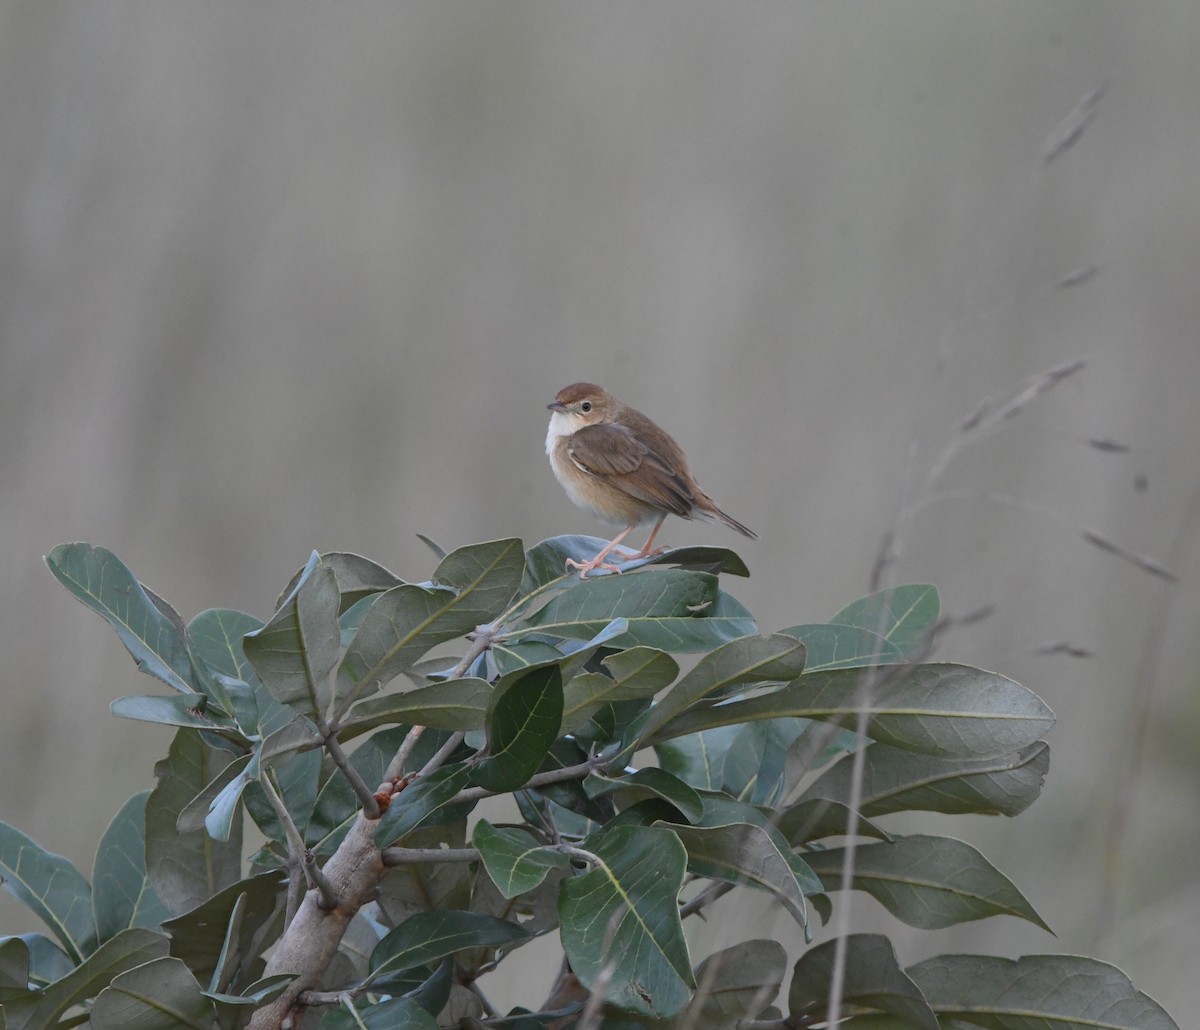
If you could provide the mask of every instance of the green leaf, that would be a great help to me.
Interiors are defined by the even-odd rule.
[[[0,880],[5,890],[23,903],[49,927],[74,962],[79,963],[97,947],[97,932],[92,904],[92,892],[89,883],[68,859],[46,851],[25,834],[6,823],[0,822]]]
[[[393,796],[389,807],[380,820],[375,830],[375,839],[380,847],[387,847],[431,818],[451,802],[468,781],[470,773],[465,763],[445,766],[431,774],[415,781],[398,794]]]
[[[205,730],[219,730],[219,725],[214,718],[199,711],[197,702],[204,700],[205,694],[192,694],[170,696],[154,695],[121,697],[110,703],[110,711],[116,716],[133,720]]]
[[[241,634],[255,630],[262,624],[239,612],[210,610],[193,619],[185,631],[185,641],[197,681],[201,689],[217,711],[209,713],[219,716],[238,716],[246,706],[244,698],[251,695],[250,687],[241,676],[232,671],[243,666],[252,677],[253,671],[245,661],[241,646],[241,635],[236,640],[236,654],[225,634],[230,625],[222,622],[222,616],[228,616],[242,627]],[[238,721],[245,735],[254,735],[254,724]],[[229,688],[230,684],[237,684],[245,697],[237,699]]]
[[[940,600],[936,588],[927,584],[910,584],[893,587],[853,602],[830,619],[828,623],[856,627],[882,638],[899,648],[905,659],[917,660],[926,648],[940,611]]]
[[[145,865],[145,810],[150,791],[142,791],[132,796],[122,807],[102,836],[94,861],[92,898],[96,929],[100,941],[108,940],[121,930],[134,926],[156,928],[169,914],[149,883]]]
[[[259,955],[265,943],[262,939],[264,929],[273,925],[280,914],[286,877],[281,869],[267,871],[231,884],[187,912],[163,923],[163,928],[171,937],[170,953],[174,957],[183,960],[196,975],[207,981],[212,977],[226,944],[227,933],[236,907],[241,908],[233,949],[244,969]]]
[[[243,651],[267,690],[278,702],[315,721],[324,717],[333,699],[329,676],[337,662],[341,647],[341,635],[338,620],[339,593],[333,570],[319,563],[319,556],[314,552],[294,590],[288,595],[268,623],[243,637]]]
[[[781,633],[769,637],[749,636],[736,639],[708,653],[656,704],[643,728],[644,736],[649,737],[660,727],[702,699],[725,696],[735,688],[766,681],[774,682],[791,680],[800,675],[804,667],[805,645]]]
[[[687,850],[689,870],[696,875],[759,888],[773,893],[788,912],[803,927],[807,927],[808,921],[803,892],[788,856],[788,849],[780,849],[764,827],[750,823],[734,823],[707,827],[667,824],[677,834]]]
[[[615,618],[627,618],[629,630],[611,643],[613,647],[626,648],[640,644],[675,652],[708,650],[720,644],[756,631],[753,618],[742,605],[718,589],[716,575],[676,570],[658,570],[585,580],[555,596],[547,605],[530,616],[525,625],[545,634],[572,639],[590,639]]]
[[[696,822],[704,816],[704,806],[701,797],[692,787],[679,778],[660,768],[651,767],[638,770],[631,775],[614,778],[592,775],[583,784],[589,796],[596,797],[603,793],[616,793],[623,804],[628,805],[650,798],[658,798],[667,802],[689,821]]]
[[[497,671],[501,676],[560,659],[564,653],[552,644],[543,641],[530,639],[511,642],[499,640],[491,647],[490,655]]]
[[[458,608],[470,614],[476,625],[489,622],[502,612],[512,599],[519,587],[524,567],[523,543],[518,538],[506,538],[462,547],[453,551],[440,561],[432,576],[433,585],[451,588],[458,598]]]
[[[97,995],[120,974],[166,955],[168,943],[164,935],[143,928],[132,928],[122,931],[100,946],[85,960],[68,974],[48,986],[41,997],[27,1011],[27,1019],[14,1022],[7,1004],[4,1012],[10,1018],[9,1027],[21,1026],[29,1029],[54,1026],[63,1014],[86,999]],[[99,1026],[93,1019],[92,1026]]]
[[[277,791],[300,833],[304,834],[317,797],[323,754],[319,750],[302,754],[293,754],[276,763],[272,774]],[[258,826],[268,837],[281,843],[286,842],[286,833],[273,806],[266,796],[262,781],[266,774],[264,769],[252,784],[248,784],[245,796],[246,808]]]
[[[690,570],[747,577],[751,574],[743,559],[732,550],[724,547],[701,545],[691,545],[665,549],[647,557],[621,563],[623,573],[649,566],[672,566]]]
[[[431,647],[464,634],[489,621],[501,612],[519,584],[524,559],[520,540],[507,539],[461,548],[446,556],[435,571],[431,588],[412,585],[398,586],[380,595],[367,613],[338,670],[339,713],[352,702],[373,693],[395,677],[411,668]]]
[[[570,861],[562,853],[539,844],[526,830],[495,827],[485,819],[480,819],[473,831],[472,844],[478,849],[487,873],[505,898],[512,898],[532,890],[543,882],[552,869],[566,867]]]
[[[1009,915],[1022,918],[1048,931],[1048,927],[1015,886],[973,847],[954,838],[914,835],[883,843],[861,844],[855,851],[853,889],[865,890],[904,923],[922,929],[936,929],[997,915]],[[829,891],[842,888],[843,848],[807,852],[805,858]]]
[[[211,609],[197,615],[188,626],[189,645],[197,667],[209,670],[208,680],[225,695],[240,727],[247,736],[266,736],[295,717],[292,710],[276,701],[265,688],[244,653],[243,640],[246,635],[261,629],[264,624],[254,617],[233,609]]]
[[[866,751],[860,810],[867,816],[879,816],[905,810],[922,810],[956,814],[978,813],[1014,816],[1025,810],[1039,796],[1049,764],[1049,746],[1039,740],[1016,752],[993,758],[966,760],[938,759],[875,743]],[[804,792],[803,797],[849,802],[852,758],[845,758],[823,773]]]
[[[851,934],[846,938],[844,967],[845,977],[841,995],[844,1015],[851,1015],[864,1010],[886,1012],[921,1030],[938,1030],[939,1022],[918,986],[901,970],[891,943],[886,937],[874,934]],[[822,1019],[828,1010],[837,941],[828,941],[806,951],[795,965],[789,993],[789,1013],[792,1018],[807,1017],[809,1022]]]
[[[182,627],[154,603],[126,566],[110,551],[84,543],[70,543],[56,546],[45,560],[52,574],[76,597],[111,624],[141,670],[183,693],[198,692]]]
[[[46,935],[39,933],[29,933],[3,939],[5,953],[16,961],[27,962],[28,976],[20,980],[20,986],[23,992],[27,982],[37,986],[44,986],[67,975],[75,966],[71,959]],[[7,1000],[0,991],[0,1006]],[[20,958],[23,945],[25,958]],[[17,950],[9,952],[10,947]]]
[[[808,929],[805,895],[823,891],[822,883],[804,859],[792,852],[786,839],[769,820],[753,807],[716,796],[705,796],[702,826],[669,825],[687,849],[689,870],[696,874],[754,887],[774,894],[800,925]]]
[[[599,673],[582,673],[572,678],[564,687],[563,731],[572,733],[586,725],[592,714],[607,705],[616,702],[649,698],[675,680],[679,666],[669,654],[655,647],[635,646],[608,656],[601,662],[610,675]]]
[[[784,809],[776,815],[776,826],[791,846],[797,847],[808,842],[834,836],[867,836],[889,841],[895,839],[862,815],[855,820],[853,833],[849,832],[852,810],[844,804],[821,798],[814,798],[799,802]]]
[[[852,626],[817,624],[803,624],[784,629],[779,632],[800,639],[807,647],[806,671],[812,672],[898,663],[904,659],[904,654],[900,647],[868,630]]]
[[[812,723],[806,720],[786,718],[756,721],[737,728],[737,732],[725,756],[721,771],[720,788],[735,798],[755,804],[773,804],[787,787],[788,757],[791,749],[799,737]]]
[[[711,955],[696,968],[695,977],[698,987],[694,1000],[672,1023],[672,1030],[728,1030],[739,1025],[739,1020],[760,1018],[779,990],[786,970],[786,951],[777,941],[757,939],[745,941]]]
[[[724,786],[724,764],[729,751],[742,728],[736,725],[718,727],[709,731],[682,736],[656,744],[655,750],[662,768],[699,790],[721,790]]]
[[[9,992],[25,993],[28,989],[30,965],[30,956],[28,943],[19,937],[9,936],[0,939],[0,1006]]]
[[[403,580],[376,562],[355,553],[334,551],[320,554],[320,563],[333,572],[340,598],[339,614],[343,614],[360,601],[366,598],[403,584]],[[295,589],[305,572],[307,565],[295,574],[274,605],[276,609],[282,608],[287,598]]]
[[[256,679],[253,667],[246,658],[242,644],[244,636],[263,628],[261,620],[240,611],[229,609],[208,609],[195,616],[188,624],[187,636],[192,655],[202,661],[208,668],[229,678],[251,683]]]
[[[599,977],[612,975],[607,985],[607,1001],[619,1008],[660,1019],[676,1015],[688,1002],[695,984],[676,901],[686,870],[687,854],[678,837],[667,829],[621,826],[597,833],[585,839],[584,845],[601,863],[584,874],[564,880],[560,893],[559,911],[563,946],[574,973],[585,987],[593,990]]]
[[[176,821],[176,829],[181,832],[191,832],[205,828],[214,807],[219,808],[228,802],[226,790],[237,790],[230,810],[235,809],[241,791],[249,780],[246,770],[253,756],[243,755],[233,760],[182,809]],[[229,786],[235,779],[240,783],[235,789]],[[232,829],[232,814],[227,826]],[[223,838],[217,835],[214,839],[227,839],[228,834]]]
[[[380,941],[371,957],[369,983],[376,983],[392,974],[430,964],[467,948],[498,948],[530,939],[530,934],[516,924],[481,914],[462,911],[438,911],[413,914]]]
[[[598,538],[580,535],[564,535],[543,540],[528,550],[525,556],[523,575],[519,593],[522,598],[540,592],[554,583],[569,587],[579,582],[578,573],[565,566],[568,559],[583,563],[596,555],[608,542]]]
[[[407,998],[392,998],[373,1005],[368,1004],[361,1008],[356,1008],[352,1015],[344,1006],[329,1010],[322,1017],[317,1030],[437,1030],[437,1021],[417,1003]]]
[[[952,1019],[993,1030],[1179,1030],[1178,1026],[1156,1002],[1135,989],[1124,973],[1112,965],[1089,958],[1067,955],[1032,955],[1013,960],[991,956],[949,955],[929,959],[906,970],[947,1028]]]
[[[577,571],[567,569],[566,562],[570,559],[580,563],[588,561],[607,545],[608,541],[596,537],[579,535],[564,535],[542,541],[527,551],[524,576],[521,586],[521,595],[527,595],[560,581],[567,583],[572,579],[578,582]],[[748,576],[749,572],[741,558],[732,551],[722,547],[694,546],[668,549],[648,558],[623,563],[622,571],[630,571],[648,565],[669,565],[686,566],[708,572],[723,572],[739,576]]]
[[[392,693],[360,702],[349,711],[339,730],[339,740],[344,741],[379,726],[405,724],[452,731],[483,729],[493,687],[486,680],[471,677],[444,681],[398,693]]]
[[[154,765],[158,785],[148,798],[145,813],[147,874],[151,885],[168,910],[175,915],[189,910],[240,877],[242,833],[240,821],[235,822],[228,842],[216,842],[202,830],[183,833],[176,830],[179,817],[192,800],[225,768],[234,756],[206,745],[200,734],[181,728],[173,739],[167,758]]]
[[[262,978],[249,985],[242,994],[235,995],[209,990],[204,991],[205,996],[217,1003],[218,1017],[220,1019],[228,1008],[255,1008],[282,993],[295,978],[295,974],[285,973]]]
[[[499,793],[518,788],[537,770],[549,748],[557,738],[563,710],[562,674],[556,665],[517,675],[510,683],[499,685],[493,700],[488,729],[488,757],[473,768],[472,781],[486,789]]]
[[[204,996],[202,989],[184,963],[170,957],[159,958],[116,976],[97,998],[88,1022],[94,1030],[176,1030],[180,1027],[211,1030],[215,1013],[212,1002]]]
[[[869,706],[868,736],[883,743],[921,753],[954,758],[983,758],[1009,754],[1034,742],[1053,724],[1054,714],[1037,695],[1008,678],[966,666],[936,663],[924,665],[883,667]],[[789,716],[850,723],[859,709],[860,671],[840,670],[802,675],[781,690],[709,708],[685,712],[658,730],[652,743],[680,735],[751,720]]]

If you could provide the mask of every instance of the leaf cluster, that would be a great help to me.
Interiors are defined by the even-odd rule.
[[[1005,677],[960,664],[924,661],[940,615],[934,588],[906,585],[859,600],[823,622],[762,634],[748,610],[722,587],[720,576],[748,574],[732,551],[702,547],[666,551],[619,575],[567,576],[565,560],[588,558],[603,542],[560,536],[528,549],[514,538],[477,544],[445,554],[426,582],[407,582],[370,560],[346,553],[314,554],[288,585],[267,621],[230,609],[206,610],[187,622],[106,550],[81,543],[57,546],[47,562],[62,585],[111,624],[141,669],[176,692],[117,699],[115,714],[178,728],[153,789],[128,800],[102,838],[90,879],[13,828],[0,823],[0,865],[5,887],[40,916],[50,932],[0,939],[0,1027],[318,1027],[706,1028],[826,1026],[832,981],[840,980],[839,1009],[851,1027],[1175,1027],[1167,1014],[1110,965],[1072,956],[941,956],[903,969],[888,938],[866,933],[811,947],[814,922],[828,920],[838,891],[864,890],[906,924],[929,930],[1002,914],[1046,925],[1014,884],[965,841],[886,829],[900,811],[1016,816],[1037,798],[1048,767],[1050,710],[1034,693]],[[797,935],[787,943],[752,938],[696,961],[682,924],[733,888],[766,892],[792,917]],[[565,970],[551,995],[503,1016],[487,1001],[487,978],[515,949],[556,933]],[[246,861],[242,843],[247,817],[266,843]]]

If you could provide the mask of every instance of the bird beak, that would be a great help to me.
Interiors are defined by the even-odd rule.
[[[556,401],[547,405],[548,410],[556,412],[562,412],[566,411],[566,407],[560,402]]]

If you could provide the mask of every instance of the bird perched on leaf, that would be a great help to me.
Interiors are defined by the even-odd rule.
[[[748,537],[757,538],[755,533],[720,509],[698,485],[683,452],[674,439],[644,414],[626,405],[596,384],[581,382],[562,388],[548,407],[551,413],[545,448],[556,477],[574,503],[606,521],[625,526],[593,559],[581,563],[568,558],[567,566],[578,569],[581,579],[595,568],[619,572],[618,566],[605,560],[638,525],[655,523],[642,550],[620,559],[628,562],[662,552],[651,548],[667,515],[718,521]]]

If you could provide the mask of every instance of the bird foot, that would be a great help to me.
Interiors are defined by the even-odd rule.
[[[579,579],[585,579],[587,574],[597,568],[619,574],[621,570],[617,565],[601,560],[603,556],[597,556],[597,558],[581,563],[569,558],[565,562],[566,570],[579,569]]]

